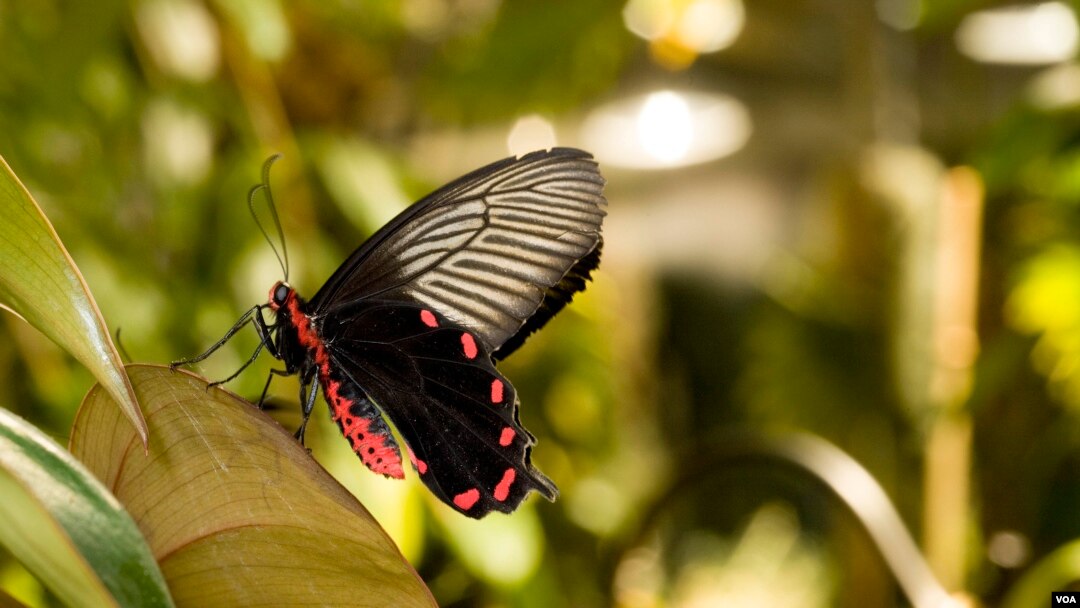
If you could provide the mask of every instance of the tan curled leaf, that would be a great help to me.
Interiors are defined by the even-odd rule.
[[[0,589],[0,608],[27,608],[27,606],[11,595],[7,593],[4,589]]]
[[[384,531],[356,499],[322,469],[288,433],[252,405],[221,389],[207,391],[205,381],[187,373],[159,367],[134,365],[127,368],[145,414],[150,433],[149,454],[144,454],[131,427],[118,423],[119,415],[107,393],[96,386],[83,403],[73,429],[70,450],[94,472],[127,508],[144,532],[178,606],[258,606],[273,605],[434,606],[430,593]]]
[[[0,407],[0,543],[67,605],[172,607],[164,579],[136,524],[94,476],[64,449],[33,426]]]
[[[136,428],[145,445],[146,427],[124,368],[97,306],[82,276],[46,216],[3,158],[0,155],[0,306],[14,312],[66,350],[90,370],[112,395]]]

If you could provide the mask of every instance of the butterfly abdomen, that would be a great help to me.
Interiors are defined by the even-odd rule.
[[[350,444],[353,450],[371,471],[396,479],[403,479],[404,475],[399,449],[396,442],[378,410],[370,400],[350,383],[332,379],[323,384],[332,417]]]

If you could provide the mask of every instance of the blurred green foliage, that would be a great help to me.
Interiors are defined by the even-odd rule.
[[[623,1],[431,0],[359,1],[145,0],[140,1],[0,3],[0,151],[38,199],[84,273],[110,327],[122,327],[124,347],[138,361],[164,362],[202,351],[281,276],[275,260],[248,216],[244,197],[269,153],[284,152],[272,181],[290,249],[293,285],[310,295],[350,251],[402,207],[455,175],[506,154],[505,137],[517,117],[538,112],[556,123],[560,144],[581,145],[578,124],[608,100],[662,88],[735,94],[749,107],[755,130],[746,148],[731,158],[658,172],[604,166],[611,204],[604,264],[589,291],[502,367],[521,394],[523,422],[540,440],[533,459],[562,489],[555,505],[532,501],[513,517],[474,522],[448,514],[416,484],[379,480],[359,466],[325,415],[316,415],[310,438],[314,454],[380,519],[444,606],[605,606],[707,605],[720,580],[765,590],[800,589],[801,605],[907,605],[870,541],[822,487],[784,466],[694,468],[733,429],[763,433],[807,431],[823,436],[864,465],[887,490],[915,537],[934,529],[925,475],[933,430],[943,408],[931,398],[938,193],[948,167],[974,166],[986,187],[977,290],[978,357],[958,408],[972,421],[970,494],[960,589],[993,606],[1042,557],[1080,536],[1080,147],[1080,101],[1039,104],[1031,90],[1046,68],[982,65],[955,50],[955,29],[982,1],[911,2],[923,19],[910,31],[888,27],[875,11],[889,2],[818,0],[745,2],[745,28],[732,46],[672,71],[623,25]],[[0,402],[62,441],[92,377],[63,352],[9,316],[0,323]],[[199,369],[213,379],[234,372],[257,343],[245,332]],[[0,562],[0,586],[36,604],[48,603],[9,560]],[[295,425],[295,381],[274,381],[275,415]],[[229,387],[247,398],[257,396],[272,361],[264,360]],[[1023,538],[1015,563],[992,552],[1003,532]]]

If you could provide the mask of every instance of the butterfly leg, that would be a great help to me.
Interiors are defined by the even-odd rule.
[[[260,344],[249,360],[234,374],[220,383],[226,382],[236,377],[257,358],[261,348],[265,347],[270,354],[276,359],[281,359],[274,335],[274,328],[268,324],[263,316],[265,305],[255,306],[259,310],[252,316],[252,322],[260,339]],[[273,375],[286,376],[293,374],[288,369],[284,370],[271,369],[257,404],[258,409],[262,409]]]
[[[302,421],[295,434],[296,439],[303,445],[306,427],[314,407],[319,385],[314,381],[315,373],[315,369],[313,368],[305,373],[301,386],[300,393],[302,408]]]
[[[259,320],[261,320],[261,310],[264,305],[256,305],[243,314],[240,318],[228,331],[224,336],[199,355],[190,358],[182,359],[170,363],[170,368],[174,368],[185,365],[201,362],[210,356],[230,339],[247,324],[251,322],[256,311],[260,312]],[[256,322],[257,330],[259,324]]]
[[[261,342],[260,343],[246,362],[235,372],[226,378],[221,380],[209,383],[207,387],[209,389],[226,383],[236,378],[249,366],[255,361],[266,344]]]
[[[256,306],[258,312],[253,316],[252,321],[260,340],[274,358],[280,360],[281,357],[276,340],[274,338],[274,330],[277,328],[268,324],[263,316],[263,312],[267,305]]]
[[[288,376],[292,374],[286,370],[271,369],[268,375],[264,388],[256,405],[260,411],[263,407],[268,391],[270,385],[274,376]]]

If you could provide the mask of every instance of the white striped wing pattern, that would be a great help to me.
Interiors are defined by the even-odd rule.
[[[598,261],[601,225],[604,215],[603,179],[590,155],[580,150],[557,148],[497,162],[460,178],[408,208],[354,252],[311,302],[318,314],[334,311],[363,300],[411,301],[431,307],[477,335],[493,351],[516,334],[572,269],[588,256],[589,267],[581,269],[585,277]],[[571,294],[557,293],[553,297],[568,300]]]

